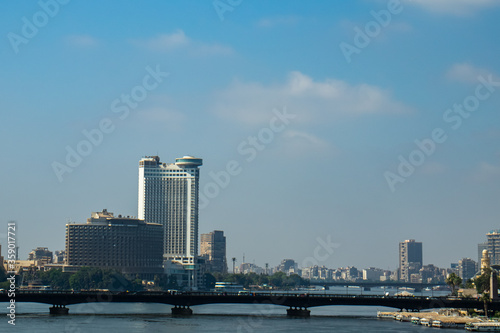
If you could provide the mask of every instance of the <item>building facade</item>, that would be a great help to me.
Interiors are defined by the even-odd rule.
[[[287,275],[294,274],[295,274],[298,268],[298,264],[292,259],[283,259],[280,264],[276,267],[275,271],[278,272],[283,272],[287,274]]]
[[[422,244],[421,242],[416,242],[412,239],[399,243],[399,261],[400,275],[399,280],[406,282],[411,282],[411,274],[418,274],[423,265]]]
[[[478,270],[477,263],[473,260],[469,258],[464,258],[458,261],[458,274],[464,283],[475,276]]]
[[[50,251],[45,247],[37,247],[37,248],[31,251],[28,256],[28,260],[32,261],[33,260],[42,262],[45,264],[49,264],[53,262],[53,253]]]
[[[498,230],[493,230],[486,234],[488,247],[487,248],[489,254],[490,262],[491,265],[500,265],[500,230],[496,229]]]
[[[479,243],[478,246],[478,261],[476,262],[480,263],[481,262],[482,254],[483,250],[487,250],[488,248],[488,242],[483,242],[485,243]]]
[[[101,212],[94,212],[85,224],[66,223],[66,265],[65,270],[69,271],[84,267],[97,267],[115,269],[130,276],[139,274],[143,278],[151,278],[156,274],[162,274],[163,252],[162,248],[163,240],[163,232],[161,224],[146,223],[142,220],[128,217],[115,217],[105,209]]]
[[[207,271],[212,272],[227,273],[226,246],[226,238],[223,231],[216,230],[206,234],[201,234],[200,239],[200,256],[205,259],[206,269]]]
[[[374,268],[375,267],[370,267],[370,268],[362,270],[363,278],[363,280],[378,281],[380,281],[381,277],[383,276],[384,272],[382,269]]]
[[[175,163],[161,163],[159,156],[148,156],[139,161],[139,190],[138,217],[148,222],[163,225],[163,255],[165,260],[174,260],[189,265],[194,264],[194,259],[198,254],[198,213],[199,191],[199,168],[202,164],[202,159],[186,156],[182,158],[177,158]]]

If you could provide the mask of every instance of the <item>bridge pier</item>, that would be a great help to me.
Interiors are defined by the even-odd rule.
[[[171,308],[172,315],[174,315],[189,316],[193,314],[192,308],[191,310],[189,307],[190,306],[177,306],[177,305],[173,308]]]
[[[68,315],[69,311],[70,310],[63,305],[55,305],[51,307],[50,306],[49,313],[52,315]]]
[[[289,307],[291,308],[287,309],[287,316],[290,317],[298,317],[305,318],[310,317],[310,313],[311,311],[304,307]]]

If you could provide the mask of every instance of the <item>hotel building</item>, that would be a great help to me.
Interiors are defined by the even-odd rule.
[[[164,266],[167,274],[169,274],[169,267],[177,267],[180,263],[186,272],[189,287],[195,287],[201,274],[198,257],[198,217],[199,195],[199,168],[202,164],[202,159],[189,156],[177,158],[175,163],[161,163],[159,156],[147,156],[139,161],[138,212],[138,217],[152,223],[162,224],[163,228],[163,250]],[[178,271],[178,267],[173,270]]]
[[[153,278],[155,274],[163,273],[162,265],[163,261],[162,256],[162,226],[158,224],[147,223],[142,220],[128,217],[116,216],[105,209],[101,212],[93,212],[87,223],[78,224],[74,223],[66,224],[66,253],[67,257],[65,271],[74,271],[82,267],[98,267],[115,269],[129,276],[134,276],[138,274],[143,278]]]

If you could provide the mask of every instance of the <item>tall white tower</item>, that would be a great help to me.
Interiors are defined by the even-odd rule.
[[[195,258],[198,254],[198,218],[199,168],[202,164],[202,159],[188,156],[176,159],[176,163],[161,163],[159,156],[147,156],[139,161],[139,185],[138,218],[150,223],[163,224],[164,239],[163,246],[164,259],[179,262],[183,264],[195,264]]]

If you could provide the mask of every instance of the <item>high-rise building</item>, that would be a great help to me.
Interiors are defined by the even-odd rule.
[[[399,243],[399,260],[400,276],[400,280],[406,282],[411,282],[411,274],[418,274],[420,269],[423,265],[422,244],[421,242],[416,242],[412,239]]]
[[[153,279],[154,275],[163,273],[162,265],[163,261],[162,241],[163,239],[162,226],[158,224],[147,223],[142,220],[120,216],[116,217],[105,209],[101,212],[93,212],[87,223],[78,224],[72,223],[66,224],[66,262],[68,266],[63,267],[65,271],[73,271],[85,266],[115,269],[129,276],[134,276],[138,274],[143,278]]]
[[[464,258],[458,261],[458,274],[464,283],[468,280],[474,277],[477,271],[477,263],[473,260],[469,258]]]
[[[226,248],[226,238],[223,231],[216,230],[206,234],[201,234],[200,239],[200,254],[205,260],[206,267],[207,271],[212,272],[227,273]]]
[[[202,164],[202,159],[189,156],[177,158],[175,163],[161,163],[159,156],[148,156],[139,161],[139,190],[138,217],[148,222],[162,224],[164,236],[163,243],[163,255],[166,260],[173,260],[185,264],[195,264],[195,258],[198,254],[198,212],[199,190],[199,168]]]
[[[498,230],[493,230],[486,234],[487,237],[488,251],[491,265],[500,265],[500,230],[496,229]]]

